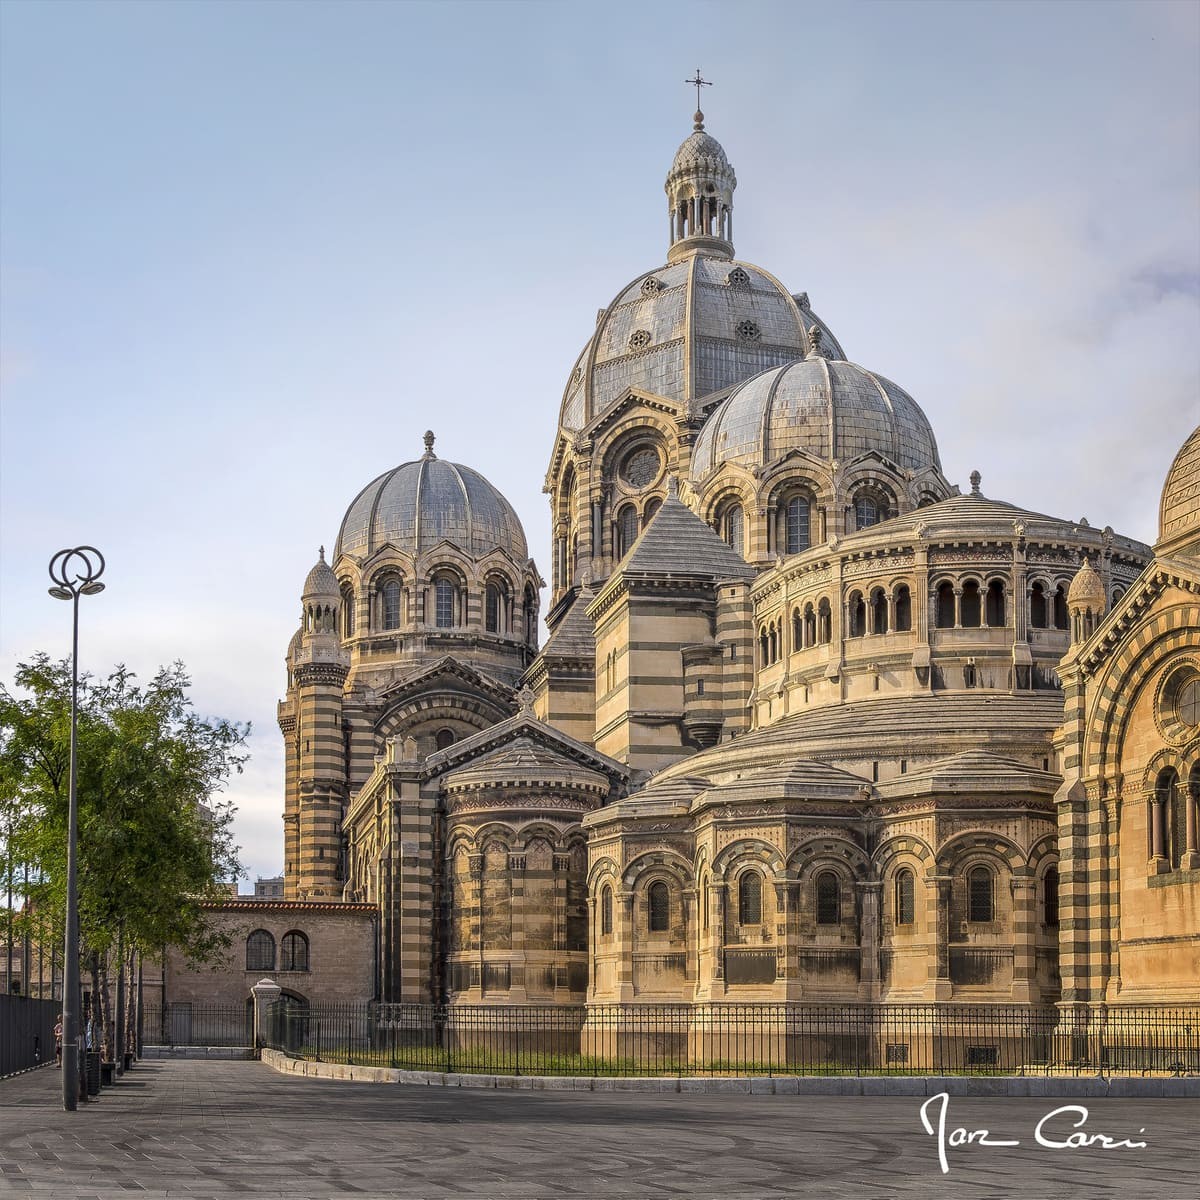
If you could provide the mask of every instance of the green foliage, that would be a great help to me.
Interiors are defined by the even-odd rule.
[[[146,686],[122,666],[103,679],[80,678],[78,708],[78,882],[81,934],[85,947],[104,955],[123,932],[126,945],[150,953],[175,945],[196,961],[209,959],[224,942],[209,926],[203,903],[222,897],[221,881],[241,874],[231,834],[232,806],[215,795],[232,773],[243,768],[249,725],[198,717],[187,696],[189,681],[182,663],[162,668]],[[16,695],[0,685],[0,834],[8,845],[0,876],[10,869],[24,890],[25,868],[30,880],[24,920],[37,923],[30,933],[61,929],[65,900],[69,775],[71,662],[52,662],[44,653],[16,669]]]

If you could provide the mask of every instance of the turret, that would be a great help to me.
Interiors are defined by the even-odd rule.
[[[1067,597],[1071,634],[1071,644],[1076,645],[1088,640],[1098,626],[1106,608],[1106,600],[1104,584],[1099,574],[1091,565],[1089,558],[1085,556],[1081,567],[1071,582]]]

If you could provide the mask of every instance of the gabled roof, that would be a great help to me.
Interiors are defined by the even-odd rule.
[[[483,697],[500,713],[512,711],[515,702],[513,688],[447,655],[430,664],[420,667],[380,691],[379,696],[383,702],[376,724],[380,724],[401,704],[413,697],[437,691],[471,692]]]
[[[444,783],[448,790],[465,790],[494,786],[507,787],[529,785],[534,786],[552,784],[590,791],[603,796],[609,792],[610,781],[604,774],[583,766],[554,747],[526,736],[520,737],[472,761],[466,766],[452,772],[445,778]]]
[[[420,773],[427,778],[470,767],[483,761],[490,755],[523,740],[533,745],[533,751],[521,750],[520,754],[549,752],[564,761],[574,763],[606,779],[612,792],[622,790],[631,773],[629,768],[535,717],[529,708],[523,707],[517,714],[428,757],[421,763]]]
[[[673,494],[669,494],[618,566],[614,574],[651,574],[722,579],[753,579],[757,572],[706,523]]]

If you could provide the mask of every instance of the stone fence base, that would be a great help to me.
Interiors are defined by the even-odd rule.
[[[280,1051],[263,1048],[261,1058],[265,1064],[282,1073],[343,1081],[507,1090],[623,1092],[628,1091],[703,1094],[886,1096],[926,1097],[944,1093],[954,1096],[1200,1098],[1200,1076],[1179,1077],[933,1076],[603,1077],[490,1075],[417,1071],[394,1068],[337,1064],[292,1057]]]

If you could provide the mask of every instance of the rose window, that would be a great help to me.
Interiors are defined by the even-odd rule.
[[[649,345],[652,339],[649,330],[641,329],[634,332],[629,339],[629,348],[634,351],[643,349]]]

